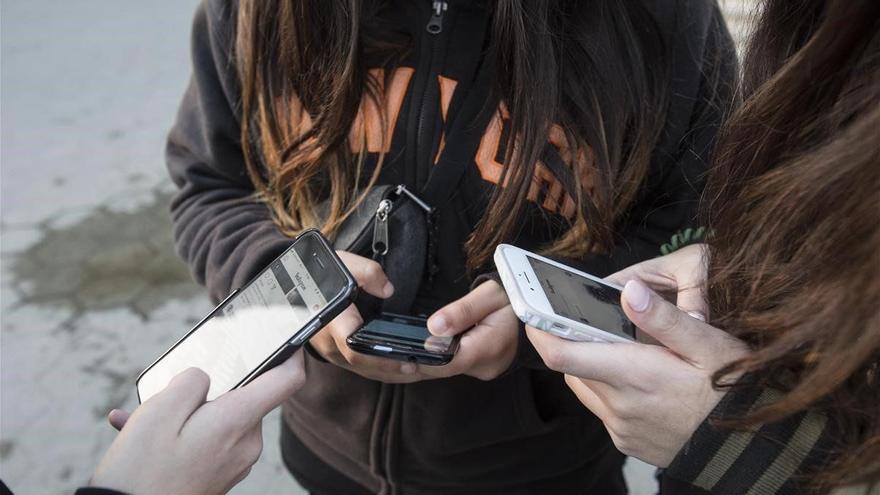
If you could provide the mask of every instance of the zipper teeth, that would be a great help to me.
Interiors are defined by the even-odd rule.
[[[425,130],[425,122],[428,105],[430,105],[429,96],[429,89],[432,82],[431,80],[435,75],[434,65],[438,57],[440,46],[435,33],[430,33],[429,41],[432,45],[428,65],[428,72],[423,90],[417,125],[416,142],[417,161],[422,158],[417,154],[424,147],[431,146],[425,142],[428,138],[424,136]],[[444,16],[446,8],[444,8],[438,16]],[[426,160],[430,161],[431,154],[429,149],[428,157]],[[435,6],[442,2],[434,2]]]

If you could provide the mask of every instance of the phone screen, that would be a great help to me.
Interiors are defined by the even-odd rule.
[[[332,255],[314,235],[304,235],[286,252],[246,286],[227,301],[140,377],[137,385],[141,402],[162,390],[174,376],[190,367],[198,367],[209,375],[211,380],[207,399],[212,400],[221,394],[234,388],[301,330],[332,300],[345,288],[346,277],[332,259]]]
[[[530,264],[539,281],[554,312],[558,315],[622,337],[635,340],[636,336],[635,326],[626,316],[620,304],[621,291],[615,288],[534,258],[527,255]]]

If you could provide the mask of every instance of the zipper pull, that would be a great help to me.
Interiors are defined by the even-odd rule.
[[[442,25],[443,17],[448,7],[447,2],[442,0],[434,0],[432,6],[433,13],[426,27],[429,34],[436,35],[442,33]]]
[[[384,256],[389,251],[388,218],[393,204],[392,200],[385,199],[380,202],[375,215],[375,222],[373,236],[373,250],[374,254]]]

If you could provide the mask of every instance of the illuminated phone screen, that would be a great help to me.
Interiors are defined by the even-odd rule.
[[[207,320],[142,375],[138,383],[139,398],[144,401],[164,388],[174,376],[190,367],[196,367],[206,372],[211,380],[207,398],[211,400],[235,387],[287,342],[335,297],[344,289],[345,277],[321,244],[311,236],[303,236],[286,253],[276,260],[254,280],[226,302]]]
[[[526,256],[539,281],[554,312],[558,315],[625,338],[636,339],[635,326],[626,316],[620,304],[621,292],[615,288],[531,257]]]

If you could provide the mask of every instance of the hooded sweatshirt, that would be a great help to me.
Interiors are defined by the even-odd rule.
[[[548,371],[523,335],[511,368],[494,380],[482,381],[464,375],[403,385],[374,382],[308,354],[306,358],[307,384],[283,406],[285,426],[319,459],[372,492],[401,494],[584,493],[619,479],[623,456],[614,449],[602,424],[568,390],[560,374]],[[385,87],[391,140],[379,178],[379,184],[404,184],[417,192],[432,182],[438,155],[472,150],[465,171],[452,186],[439,181],[449,199],[437,212],[437,275],[420,289],[412,314],[428,314],[467,293],[474,279],[465,268],[464,243],[482,216],[503,166],[503,114],[498,111],[477,134],[456,140],[444,135],[456,119],[487,103],[467,98],[492,78],[479,76],[491,21],[491,7],[480,1],[389,0],[382,11],[391,24],[407,32],[413,43]],[[246,283],[293,242],[274,225],[268,206],[256,200],[240,146],[240,89],[232,49],[235,39],[237,2],[210,0],[198,7],[192,35],[193,75],[167,143],[167,164],[178,191],[171,208],[177,250],[215,301]],[[652,158],[646,182],[618,228],[615,246],[609,253],[566,262],[600,277],[660,253],[660,246],[678,231],[692,226],[713,140],[731,101],[736,69],[735,50],[715,0],[643,1],[663,35],[671,65],[668,117]],[[536,191],[530,197],[520,233],[507,241],[533,251],[553,239],[552,217],[561,213],[565,189],[552,173],[535,175]],[[367,140],[368,159],[374,159],[383,144]],[[563,155],[551,138],[547,153]]]

